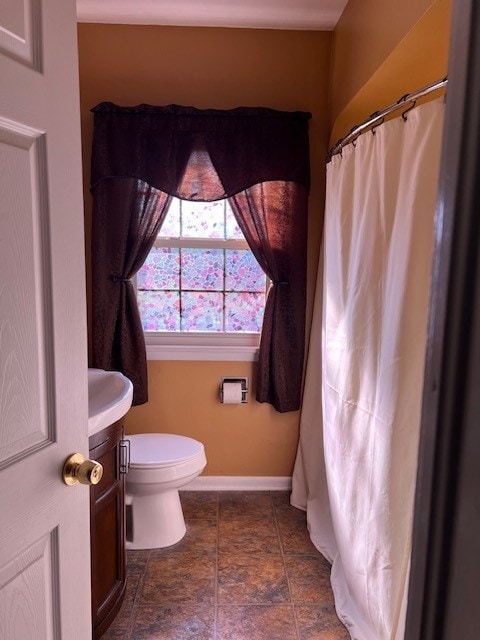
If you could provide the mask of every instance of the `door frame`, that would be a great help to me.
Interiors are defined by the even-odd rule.
[[[430,304],[430,312],[413,535],[413,545],[405,640],[476,640],[480,626],[480,607],[478,603],[480,587],[480,7],[477,0],[454,0],[449,68],[448,92],[437,210],[434,260]]]

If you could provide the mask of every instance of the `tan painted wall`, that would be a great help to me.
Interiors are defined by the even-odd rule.
[[[401,2],[397,0],[349,0],[347,5],[334,31],[332,67],[331,118],[333,122],[340,112],[359,90],[431,5],[433,0],[408,0]]]
[[[158,425],[167,424],[170,432],[193,436],[203,442],[207,450],[208,465],[205,471],[206,475],[225,475],[282,476],[291,474],[298,436],[298,415],[295,411],[279,415],[270,405],[257,403],[250,397],[247,405],[224,405],[219,402],[219,383],[223,375],[248,376],[255,387],[254,368],[250,363],[214,362],[149,362],[149,384],[153,392],[149,403],[133,409],[128,415],[127,430],[131,432],[158,430]]]
[[[330,119],[332,129],[330,143],[334,142],[350,130],[354,125],[368,117],[373,112],[396,101],[399,97],[444,77],[447,73],[447,68],[452,0],[412,0],[405,2],[394,0],[350,0],[335,29],[332,50],[331,100]]]
[[[307,32],[79,24],[78,28],[83,149],[85,183],[89,181],[92,119],[89,109],[102,101],[111,101],[122,105],[175,103],[203,108],[232,108],[238,106],[262,106],[287,110],[305,110],[313,113],[310,128],[312,179],[309,213],[309,296],[308,315],[311,310],[324,201],[324,161],[328,134],[328,94],[331,33]],[[250,398],[248,405],[233,406],[221,405],[217,399],[221,375],[247,375],[255,379],[255,366],[249,363],[149,362],[149,404],[131,409],[125,425],[129,433],[167,431],[189,435],[205,443],[209,462],[205,473],[212,475],[290,475],[296,450],[299,416],[297,412],[278,414],[268,405],[260,405]],[[87,268],[90,262],[91,197],[85,184]],[[195,382],[190,396],[183,387],[187,380]]]

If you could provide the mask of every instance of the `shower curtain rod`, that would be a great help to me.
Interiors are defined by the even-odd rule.
[[[396,102],[379,111],[373,113],[364,121],[352,128],[348,134],[337,141],[333,147],[329,151],[327,155],[326,162],[328,163],[334,155],[340,153],[343,147],[353,141],[364,131],[368,129],[378,122],[382,123],[385,117],[389,114],[404,107],[406,105],[413,102],[413,106],[408,108],[405,112],[414,107],[417,100],[422,97],[432,92],[446,87],[449,78],[445,78],[414,92],[404,95]]]

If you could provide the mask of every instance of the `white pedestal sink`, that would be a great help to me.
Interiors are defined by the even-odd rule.
[[[89,406],[88,429],[89,436],[93,435],[112,424],[124,416],[131,406],[133,394],[133,386],[130,380],[120,372],[111,371],[107,371],[100,369],[88,369],[88,392]]]

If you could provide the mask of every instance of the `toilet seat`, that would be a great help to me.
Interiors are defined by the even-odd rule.
[[[128,436],[130,443],[130,466],[137,469],[152,469],[168,467],[192,461],[196,458],[204,456],[204,448],[203,444],[191,438],[179,435],[171,434],[157,434],[137,434]]]
[[[177,482],[185,477],[185,484],[189,477],[197,475],[202,471],[206,464],[206,458],[203,444],[189,437],[171,434],[159,433],[152,434],[137,434],[129,436],[130,442],[130,465],[126,480],[127,486],[127,493],[135,494],[141,489],[140,485],[153,485]],[[154,485],[149,490],[154,491]]]

